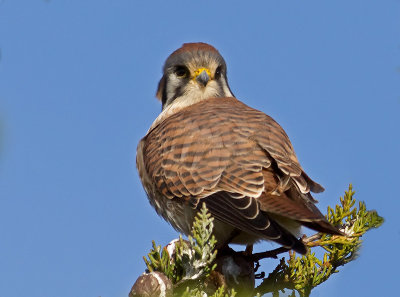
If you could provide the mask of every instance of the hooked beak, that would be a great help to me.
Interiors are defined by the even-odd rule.
[[[204,87],[205,87],[210,79],[210,71],[208,69],[202,68],[203,69],[198,69],[196,72],[195,78],[198,83]]]

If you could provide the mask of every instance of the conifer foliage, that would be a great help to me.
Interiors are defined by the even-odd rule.
[[[368,211],[364,202],[357,202],[354,197],[355,193],[350,185],[344,196],[340,198],[340,203],[333,208],[328,207],[327,218],[333,225],[338,226],[345,235],[341,236],[318,233],[302,239],[309,248],[307,255],[299,256],[294,252],[289,251],[288,259],[282,257],[274,270],[267,275],[264,273],[254,274],[259,268],[258,262],[254,257],[241,252],[233,252],[229,255],[219,255],[216,249],[216,240],[212,234],[213,226],[213,219],[204,204],[196,218],[192,228],[192,235],[186,241],[181,237],[162,248],[153,242],[153,247],[147,257],[143,257],[148,270],[136,281],[130,293],[130,297],[148,296],[183,297],[199,297],[268,296],[279,297],[282,292],[288,291],[291,297],[299,296],[304,297],[310,296],[313,288],[328,280],[331,275],[338,272],[340,267],[356,259],[362,243],[361,237],[370,229],[379,227],[383,222],[383,218],[378,215],[376,211]],[[288,251],[281,248],[267,253],[262,257],[277,258],[280,253]],[[256,287],[254,278],[262,278]]]

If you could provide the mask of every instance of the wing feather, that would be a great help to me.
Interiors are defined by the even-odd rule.
[[[144,165],[148,175],[160,192],[169,199],[177,198],[194,201],[197,206],[199,201],[206,201],[210,210],[215,217],[238,228],[238,229],[272,239],[285,245],[294,245],[295,240],[283,229],[269,217],[268,213],[290,218],[318,230],[318,225],[325,225],[320,229],[328,229],[329,224],[315,206],[310,191],[321,192],[323,188],[309,178],[300,165],[288,137],[284,131],[273,119],[261,112],[247,106],[234,98],[211,98],[185,108],[168,117],[151,129],[144,139],[143,152]]]

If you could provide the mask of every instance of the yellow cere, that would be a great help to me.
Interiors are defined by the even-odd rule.
[[[210,70],[207,68],[201,68],[197,69],[194,73],[194,75],[193,79],[197,79],[195,78],[202,73],[203,71],[207,71],[205,72],[209,75],[210,79],[212,77],[211,74]]]

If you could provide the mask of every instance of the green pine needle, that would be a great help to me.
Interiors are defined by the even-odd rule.
[[[354,196],[355,193],[350,185],[344,196],[340,198],[340,203],[333,208],[328,207],[327,218],[331,223],[339,228],[347,236],[342,236],[326,234],[317,234],[304,240],[309,248],[321,247],[324,252],[322,257],[318,257],[315,252],[309,251],[305,256],[298,256],[293,252],[289,252],[289,259],[281,258],[280,263],[256,289],[253,295],[260,296],[266,293],[272,293],[272,297],[279,297],[280,293],[287,289],[291,290],[290,297],[308,297],[313,289],[322,283],[328,280],[331,275],[338,272],[338,268],[354,260],[362,243],[361,237],[369,230],[381,226],[384,221],[374,210],[367,210],[365,203],[361,202],[356,203]],[[214,225],[213,220],[204,203],[194,220],[192,228],[192,235],[188,237],[188,241],[183,240],[181,236],[175,244],[175,251],[170,255],[165,247],[157,246],[153,240],[151,252],[144,259],[148,271],[159,271],[165,274],[174,284],[174,296],[195,297],[233,297],[237,294],[232,290],[228,290],[222,287],[210,293],[208,288],[204,287],[205,281],[216,267],[215,260],[217,255],[215,238],[212,233]]]
[[[293,289],[291,296],[296,296],[296,292],[302,297],[309,296],[312,289],[324,282],[334,273],[338,272],[337,268],[346,264],[354,260],[362,243],[361,237],[372,228],[377,228],[382,225],[384,219],[378,215],[376,211],[367,211],[366,206],[364,202],[359,202],[357,209],[352,185],[349,185],[349,189],[345,193],[344,197],[340,197],[340,204],[335,206],[335,208],[328,207],[327,219],[334,225],[338,227],[347,236],[342,236],[326,234],[320,234],[317,239],[306,243],[310,247],[321,247],[326,251],[321,259],[309,251],[306,255],[299,257],[294,253],[290,253],[289,259],[286,264],[282,257],[280,264],[258,288],[259,291],[266,292],[273,292],[273,297],[278,297],[281,290],[285,288]],[[273,283],[279,285],[271,286],[271,277],[274,278]]]

